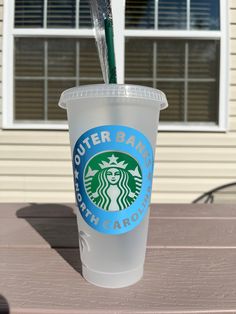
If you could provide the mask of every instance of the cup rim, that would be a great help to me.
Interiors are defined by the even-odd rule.
[[[74,87],[66,90],[61,94],[60,99],[58,105],[62,108],[66,110],[69,103],[73,100],[84,98],[109,98],[116,97],[125,98],[129,97],[137,99],[143,99],[152,101],[156,101],[160,107],[160,110],[162,110],[169,106],[168,105],[167,99],[165,94],[160,90],[149,87],[137,85],[127,84],[93,84],[89,85],[86,85]]]

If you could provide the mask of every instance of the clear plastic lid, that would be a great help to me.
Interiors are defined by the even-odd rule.
[[[108,84],[96,84],[92,85],[87,85],[71,88],[64,91],[61,95],[59,102],[59,107],[66,109],[68,104],[70,101],[82,98],[93,98],[122,97],[129,97],[139,99],[144,99],[153,101],[157,101],[160,106],[161,110],[166,108],[168,105],[167,99],[165,95],[162,91],[152,88],[143,86],[135,85],[130,85]]]

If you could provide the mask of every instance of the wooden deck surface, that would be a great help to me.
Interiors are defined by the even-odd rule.
[[[122,314],[140,313],[185,313],[236,313],[236,205],[207,205],[203,204],[167,205],[152,206],[144,278],[138,283],[130,287],[112,290],[96,287],[86,282],[81,276],[81,266],[79,260],[77,229],[74,212],[75,206],[68,204],[62,205],[44,204],[0,204],[0,313],[27,314],[70,314],[81,313],[85,314],[102,313]]]

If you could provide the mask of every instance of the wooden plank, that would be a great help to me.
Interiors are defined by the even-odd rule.
[[[168,248],[183,247],[232,247],[236,248],[236,205],[227,206],[225,205],[211,205],[189,204],[185,206],[181,205],[162,205],[156,206],[152,205],[149,230],[148,247]],[[18,210],[16,206],[8,207],[1,204],[0,215],[1,220],[0,237],[0,247],[19,247],[58,248],[65,247],[69,248],[78,247],[78,234],[76,218],[72,210],[76,207],[54,205],[54,210],[58,212],[53,214],[53,209],[49,205],[39,204],[31,205],[21,208],[19,203]],[[50,218],[42,217],[48,214]],[[36,218],[38,214],[39,218]]]
[[[221,247],[236,248],[236,219],[228,218],[193,218],[186,219],[182,217],[178,219],[174,218],[150,218],[148,247],[155,248],[189,248],[193,247],[198,248]],[[78,234],[76,218],[36,218],[14,219],[2,219],[0,233],[0,247],[15,248],[19,247],[26,248],[60,248],[64,247],[69,248],[74,248],[79,247],[78,240]]]
[[[150,217],[155,218],[171,218],[169,219],[183,218],[183,217],[192,219],[197,218],[221,218],[219,217],[228,218],[236,218],[236,204],[227,205],[221,204],[155,204],[151,204],[151,208]],[[44,203],[0,203],[0,224],[2,218],[10,219],[39,218],[74,218],[76,207],[75,203],[46,204]]]
[[[74,218],[36,218],[14,219],[1,218],[0,239],[0,247],[6,247],[10,248],[19,247],[30,248],[34,247],[43,248],[63,248],[61,247],[74,248],[79,247],[78,240],[78,232],[76,218],[74,215]]]
[[[204,311],[211,313],[229,311],[236,311],[236,276],[235,267],[236,251],[231,249],[213,249],[209,250],[183,249],[170,250],[166,249],[159,250],[151,249],[147,251],[144,278],[135,285],[121,289],[108,289],[98,288],[84,281],[79,272],[78,257],[77,250],[69,249],[57,251],[46,249],[1,249],[0,260],[0,273],[1,277],[0,290],[7,300],[11,309],[11,314],[28,313],[93,313],[125,313],[129,312],[144,313],[157,313],[169,312],[190,313]]]
[[[0,219],[5,218],[11,219],[16,218],[14,219],[23,218],[64,218],[73,218],[76,207],[75,203],[64,203],[57,204],[53,203],[49,204],[41,203],[0,203]]]
[[[148,247],[165,248],[222,248],[227,247],[232,248],[236,248],[236,220],[231,217],[222,219],[222,217],[218,219],[208,218],[210,219],[185,219],[181,218],[177,219],[150,219],[150,229],[148,243]]]

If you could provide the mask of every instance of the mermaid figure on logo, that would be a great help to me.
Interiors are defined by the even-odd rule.
[[[109,162],[103,161],[99,164],[100,170],[95,170],[89,169],[85,178],[85,185],[88,193],[92,201],[99,207],[105,210],[110,211],[118,211],[126,208],[130,206],[137,197],[140,191],[141,187],[141,176],[137,166],[134,170],[128,170],[125,168],[129,165],[123,161],[118,162],[116,157],[113,153],[109,158],[108,156]],[[91,186],[91,177],[95,176],[96,175],[98,184],[96,190],[92,193]],[[133,180],[133,183],[129,182]],[[133,179],[130,178],[132,175]],[[131,189],[132,186],[133,192]]]

